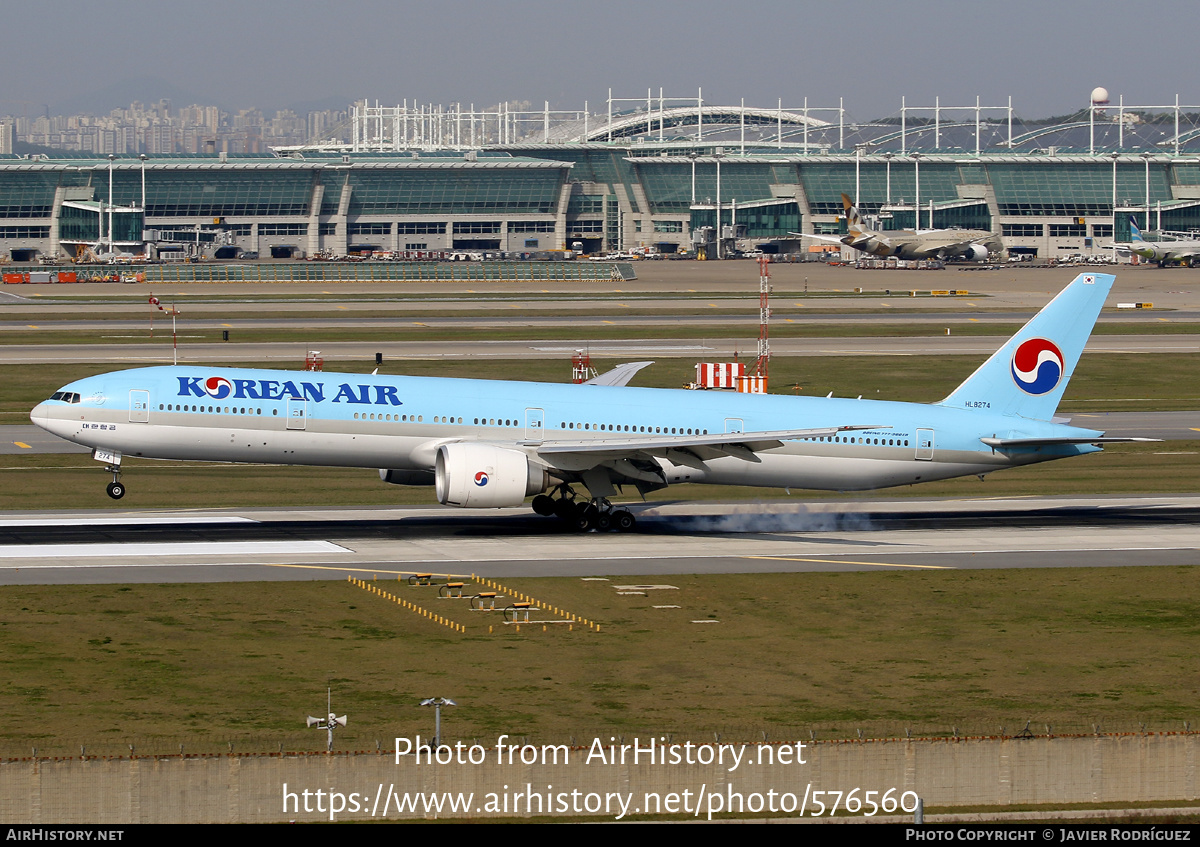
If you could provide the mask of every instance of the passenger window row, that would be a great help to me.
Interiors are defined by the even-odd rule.
[[[236,407],[228,407],[180,404],[159,404],[159,410],[183,412],[219,413],[226,414],[255,415],[261,416],[263,412],[262,408]],[[272,414],[278,416],[278,409],[273,409]]]

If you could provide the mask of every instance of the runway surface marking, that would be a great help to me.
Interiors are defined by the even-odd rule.
[[[15,444],[14,445],[23,449],[32,449],[31,445],[24,442],[19,441],[15,441],[11,443]]]
[[[818,563],[824,563],[858,565],[881,567],[918,569],[955,569],[951,566],[919,565],[879,562],[858,561],[842,559],[825,559],[779,556],[744,556],[745,559]]]
[[[7,527],[89,526],[134,525],[159,525],[170,526],[184,524],[259,524],[258,520],[237,516],[131,516],[96,517],[65,516],[60,518],[12,519],[0,519],[0,528]]]
[[[374,574],[382,573],[399,576],[409,576],[420,572],[418,571],[406,571],[386,570],[363,566],[352,567],[348,566],[334,566],[312,565],[289,563],[261,563],[262,566],[284,568],[332,571],[348,573],[361,573],[368,571]],[[460,579],[467,579],[474,578],[472,574],[433,573],[432,577],[442,577]],[[371,563],[363,563],[367,566]]]
[[[184,555],[218,556],[227,555],[269,555],[315,553],[340,553],[351,554],[351,550],[326,541],[256,542],[213,542],[56,544],[0,545],[0,559],[7,558],[50,558],[58,560],[67,557],[85,558],[114,557],[160,557]],[[57,561],[41,567],[73,567],[67,563]]]

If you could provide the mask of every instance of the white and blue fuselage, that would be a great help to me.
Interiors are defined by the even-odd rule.
[[[646,489],[684,482],[838,490],[864,490],[956,477],[1095,452],[1104,434],[1051,421],[1113,278],[1095,273],[1078,278],[944,401],[934,404],[642,388],[178,365],[112,372],[72,382],[32,410],[31,421],[58,436],[90,447],[116,471],[122,456],[201,461],[377,468],[388,482],[437,484],[438,500],[454,505],[513,506],[527,495],[582,482],[599,501],[625,483]]]

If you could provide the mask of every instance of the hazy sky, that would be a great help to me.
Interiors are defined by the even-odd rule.
[[[601,112],[610,86],[615,96],[638,97],[663,87],[667,96],[694,97],[699,86],[710,103],[773,105],[782,97],[785,105],[835,105],[842,96],[852,120],[898,114],[902,93],[911,105],[932,105],[935,94],[950,105],[1002,104],[1011,93],[1018,115],[1043,116],[1082,109],[1097,84],[1137,105],[1200,102],[1193,54],[1195,3],[1173,0],[1144,4],[1099,0],[912,0],[821,2],[770,0],[520,0],[413,2],[409,0],[293,0],[267,3],[256,0],[111,0],[105,3],[44,0],[5,6],[0,113],[74,112],[90,102],[98,112],[137,98],[172,97],[176,108],[196,100],[229,108],[274,108],[334,98],[376,98],[387,106],[403,100],[485,106],[506,100],[528,101]]]

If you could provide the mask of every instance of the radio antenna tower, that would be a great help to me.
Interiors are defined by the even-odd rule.
[[[770,355],[769,346],[769,323],[770,313],[769,298],[770,292],[769,259],[768,255],[761,255],[758,260],[760,271],[760,331],[754,376],[762,378],[762,390],[765,394],[767,387],[768,368]]]

